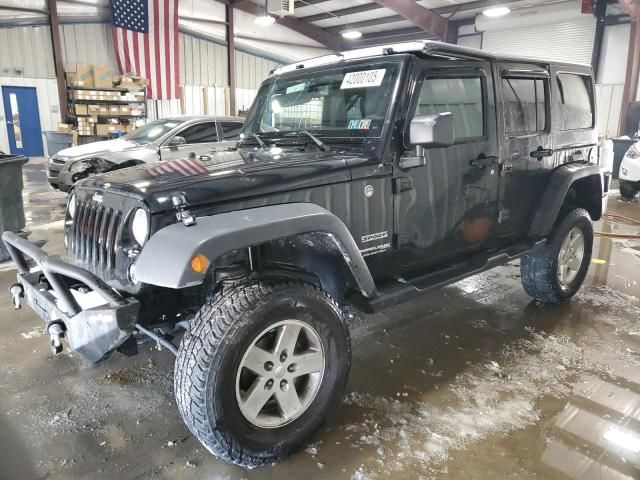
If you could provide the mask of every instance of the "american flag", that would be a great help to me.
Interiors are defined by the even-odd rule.
[[[122,73],[134,73],[148,79],[148,97],[152,99],[170,99],[179,98],[178,0],[110,0],[112,21],[112,36],[118,65]]]
[[[177,159],[163,162],[149,169],[149,173],[154,176],[173,177],[191,176],[210,172],[209,171],[205,163],[198,159],[194,158],[190,158],[186,159]]]

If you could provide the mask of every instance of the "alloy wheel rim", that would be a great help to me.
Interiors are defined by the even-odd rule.
[[[580,269],[584,257],[585,239],[581,229],[574,227],[563,240],[558,257],[558,266],[557,275],[559,283],[563,289],[567,289],[575,279]]]
[[[236,375],[236,399],[241,412],[247,421],[260,428],[279,428],[295,420],[306,411],[318,393],[324,374],[326,364],[324,350],[320,337],[313,327],[306,323],[298,320],[291,319],[279,322],[269,327],[259,334],[245,351]]]

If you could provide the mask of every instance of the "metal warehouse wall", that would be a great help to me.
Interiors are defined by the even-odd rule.
[[[62,24],[60,31],[62,52],[65,64],[98,64],[110,66],[117,72],[117,64],[113,47],[111,32],[111,26],[106,23],[83,23],[81,24]]]
[[[226,53],[226,46],[224,45],[183,33],[180,33],[181,62],[180,71],[180,81],[182,85],[219,86],[226,85],[228,76],[227,72]]]
[[[36,78],[55,78],[55,71],[52,54],[51,36],[49,26],[29,26],[5,28],[0,28],[0,44],[3,50],[0,56],[0,76],[12,76]]]

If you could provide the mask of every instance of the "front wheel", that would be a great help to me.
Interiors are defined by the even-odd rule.
[[[564,302],[573,296],[579,289],[583,282],[590,264],[593,244],[593,228],[591,219],[588,213],[583,209],[578,208],[567,213],[555,227],[546,245],[524,256],[521,261],[521,278],[524,289],[529,295],[542,302],[555,304]]]
[[[178,407],[189,430],[216,456],[241,466],[254,467],[283,459],[303,447],[310,437],[336,409],[347,382],[351,353],[348,329],[339,306],[321,289],[306,283],[282,281],[240,285],[223,292],[211,303],[203,306],[181,343],[175,368],[175,391]]]

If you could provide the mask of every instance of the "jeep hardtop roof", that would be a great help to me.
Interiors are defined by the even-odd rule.
[[[563,62],[531,58],[506,56],[494,54],[483,50],[430,40],[421,40],[343,51],[282,66],[273,70],[271,75],[278,75],[300,70],[334,64],[354,60],[398,54],[412,54],[431,57],[440,57],[454,59],[483,59],[533,64],[558,65],[590,71],[590,66],[583,64]]]

